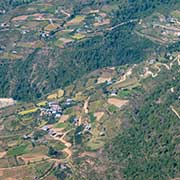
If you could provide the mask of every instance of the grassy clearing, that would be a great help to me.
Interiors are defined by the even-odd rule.
[[[23,121],[27,122],[28,121],[32,121],[34,119],[31,117],[23,117],[22,120]]]
[[[91,102],[89,105],[89,111],[94,113],[100,111],[103,106],[104,106],[106,102],[103,100],[96,100],[98,101]]]
[[[65,148],[66,148],[65,144],[62,143],[58,140],[53,140],[49,142],[48,145],[53,147],[55,149],[59,151],[61,151]]]
[[[119,109],[114,105],[110,105],[108,108],[109,111],[113,113],[117,111]]]
[[[139,86],[140,86],[140,84],[137,78],[130,78],[132,79],[127,79],[126,81],[118,83],[114,85],[113,86],[113,87],[118,88],[133,88]]]
[[[88,114],[90,115],[89,116],[91,123],[95,122],[96,118],[92,112]]]
[[[65,129],[68,125],[67,123],[59,123],[54,127],[57,128],[61,128]]]
[[[3,53],[0,57],[0,59],[4,59],[15,60],[21,59],[24,57],[22,55],[10,53]]]
[[[91,149],[92,151],[100,149],[102,146],[103,148],[104,142],[98,139],[97,138],[97,137],[93,138],[87,145],[87,147]]]
[[[60,26],[57,24],[50,24],[46,26],[45,29],[47,31],[52,31],[58,28]]]
[[[123,98],[125,98],[131,95],[131,91],[127,89],[123,89],[125,90],[120,90],[122,91],[118,92],[118,97]]]
[[[35,41],[33,42],[19,42],[17,43],[17,47],[30,48],[41,48],[43,46],[43,42],[39,41]]]
[[[37,102],[37,106],[41,107],[46,106],[47,102],[48,101],[43,101],[38,103]]]
[[[19,112],[18,114],[21,115],[27,115],[28,114],[37,112],[39,108],[34,108],[32,109],[31,109]]]
[[[180,20],[180,11],[178,10],[174,11],[170,14],[173,16],[179,20]]]
[[[53,162],[43,161],[43,162],[38,164],[34,164],[33,167],[35,170],[36,175],[39,177],[43,175],[44,173],[45,172],[52,166]]]
[[[49,100],[61,98],[64,94],[64,90],[60,89],[58,91],[47,96],[48,101]]]
[[[17,145],[17,146],[8,150],[7,155],[12,156],[22,155],[26,153],[28,153],[29,149],[28,151],[28,144],[20,144],[22,145]]]
[[[76,34],[71,37],[76,40],[80,40],[86,37],[85,36],[85,35],[77,33],[78,34]]]
[[[68,22],[67,21],[67,25],[76,25],[81,23],[85,18],[85,16],[81,16],[79,15],[77,16]]]

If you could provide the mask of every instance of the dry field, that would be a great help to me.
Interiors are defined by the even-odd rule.
[[[19,156],[20,157],[24,160],[25,164],[27,164],[29,162],[35,162],[40,161],[44,159],[49,159],[49,157],[45,155],[41,154],[25,154],[27,155]]]
[[[128,103],[128,100],[123,100],[115,98],[109,98],[108,101],[109,104],[114,105],[119,108],[120,108]]]
[[[84,16],[76,16],[76,17],[68,22],[67,23],[66,25],[76,25],[81,23],[85,18]]]
[[[96,27],[99,26],[106,25],[110,24],[110,20],[109,19],[105,19],[101,22],[98,22],[94,23],[95,28]]]
[[[62,115],[59,121],[59,122],[63,123],[67,121],[69,117],[69,115]]]
[[[10,168],[0,168],[0,180],[22,180],[26,179],[29,180],[33,179],[35,175],[32,171],[33,170],[28,169],[28,167],[26,166],[18,166],[20,167]]]
[[[16,101],[15,101],[11,98],[0,98],[0,108],[2,108],[12,105],[14,105]]]
[[[23,21],[27,20],[28,16],[26,15],[21,15],[23,16],[18,16],[13,18],[12,21]]]
[[[94,115],[95,116],[97,121],[101,121],[99,120],[103,117],[104,113],[105,112],[98,112],[94,113]]]
[[[111,81],[111,77],[99,77],[97,83],[98,84]]]
[[[65,44],[69,43],[73,41],[73,39],[67,38],[59,38],[59,40],[63,42]]]
[[[0,152],[0,158],[3,158],[7,153],[5,150],[4,152]]]
[[[98,157],[97,156],[95,152],[84,152],[80,154],[79,157],[83,157],[88,156],[94,158]]]

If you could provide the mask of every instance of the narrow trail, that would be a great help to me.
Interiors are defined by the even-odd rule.
[[[171,106],[171,110],[175,113],[178,118],[180,119],[180,115],[173,106]]]
[[[83,109],[84,109],[85,114],[88,114],[88,105],[90,98],[89,96],[88,99],[85,101]]]
[[[61,9],[61,13],[62,13],[67,16],[70,17],[71,15],[63,10],[64,9]]]
[[[170,70],[172,66],[173,65],[169,65],[162,63],[157,63],[153,66],[158,70],[156,71],[158,72],[154,73],[151,71],[150,71],[148,67],[146,67],[146,71],[144,76],[147,77],[149,76],[147,75],[150,75],[154,78],[158,76],[158,75],[161,71],[161,70],[160,66],[164,66],[167,70]]]
[[[54,162],[48,170],[40,177],[39,176],[39,180],[43,180],[45,178],[49,175],[50,175],[51,172],[55,169],[57,165],[56,166],[56,162]]]
[[[89,110],[88,111],[88,106],[90,98],[89,96],[87,100],[85,100],[84,104],[83,109],[79,118],[79,125],[83,124],[82,123],[82,119],[83,121],[82,116],[83,112],[86,114],[88,114]]]
[[[123,22],[112,27],[106,29],[107,31],[111,31],[117,28],[130,23],[137,22],[140,20],[138,19],[133,19],[125,22]]]
[[[70,158],[72,155],[72,150],[70,149],[72,146],[73,145],[64,139],[64,137],[72,130],[69,130],[65,132],[62,137],[58,138],[57,137],[54,139],[58,140],[66,146],[65,150],[64,148],[63,151],[64,152],[68,155],[67,156],[65,159],[61,159],[61,161],[64,160],[70,159]]]
[[[129,69],[128,69],[126,73],[122,76],[120,80],[115,83],[116,84],[122,83],[122,82],[126,81],[127,77],[131,75],[132,74],[132,70],[134,69],[131,68]]]

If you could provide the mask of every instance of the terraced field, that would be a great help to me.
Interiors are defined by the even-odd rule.
[[[35,179],[42,180],[122,180],[126,179],[130,180],[177,179],[180,175],[179,150],[180,88],[179,80],[180,55],[179,50],[180,26],[179,3],[175,1],[150,1],[150,3],[143,3],[139,1],[117,1],[51,0],[9,1],[3,0],[0,4],[0,94],[0,99],[0,180],[31,180]]]
[[[21,103],[1,110],[1,129],[0,138],[2,146],[0,150],[1,154],[0,159],[2,172],[0,178],[2,179],[6,176],[6,172],[10,167],[15,170],[24,169],[24,173],[31,170],[36,177],[42,177],[37,172],[30,168],[40,163],[47,164],[47,169],[52,163],[56,163],[52,167],[52,173],[61,163],[68,168],[76,168],[75,159],[80,159],[84,158],[92,163],[96,160],[97,152],[116,135],[126,115],[126,111],[130,108],[131,98],[137,92],[136,88],[141,87],[148,88],[144,82],[157,78],[164,72],[169,72],[175,68],[178,64],[178,54],[174,54],[172,60],[168,60],[168,64],[160,61],[147,61],[143,63],[129,67],[128,66],[111,68],[105,68],[95,72],[83,78],[78,82],[73,82],[73,88],[68,88],[61,90],[54,91],[49,95],[37,102],[29,104]],[[98,82],[99,78],[103,76],[109,72],[113,81]],[[177,117],[180,117],[176,109],[178,106],[174,104],[170,107]],[[96,78],[89,87],[89,83],[95,76]],[[14,178],[19,178],[19,174],[13,174]],[[154,71],[147,74],[147,69]],[[12,132],[17,135],[12,137]],[[76,101],[77,92],[79,97]],[[47,176],[52,176],[51,172]],[[8,178],[12,177],[9,173]],[[156,72],[156,76],[152,75]],[[80,94],[78,91],[82,89]],[[119,68],[122,69],[119,73]],[[125,73],[121,74],[122,70]],[[66,91],[68,89],[68,95]]]

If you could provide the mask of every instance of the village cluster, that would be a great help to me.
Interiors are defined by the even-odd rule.
[[[32,39],[43,41],[43,43],[47,43],[47,41],[52,41],[54,45],[60,48],[63,48],[72,43],[92,36],[104,31],[109,27],[110,23],[110,15],[100,10],[89,10],[85,12],[75,15],[70,9],[65,10],[59,7],[58,6],[53,14],[53,12],[41,13],[34,13],[30,12],[29,14],[23,14],[15,17],[11,17],[9,20],[5,20],[0,23],[0,32],[5,33],[9,31],[16,31],[16,33],[19,33],[24,37],[32,36],[31,40]],[[28,49],[24,49],[25,47],[14,43],[12,47],[4,45],[0,46],[0,53],[7,53],[12,56],[7,56],[7,54],[1,56],[3,57],[10,57],[15,59],[22,57],[25,52],[29,53]],[[19,44],[22,43],[27,43],[29,42],[18,40]],[[0,15],[6,13],[3,10]],[[30,24],[36,24],[36,26],[30,26]],[[21,47],[23,52],[22,53],[19,47]],[[16,56],[20,54],[22,56]],[[26,48],[29,46],[28,44]]]

